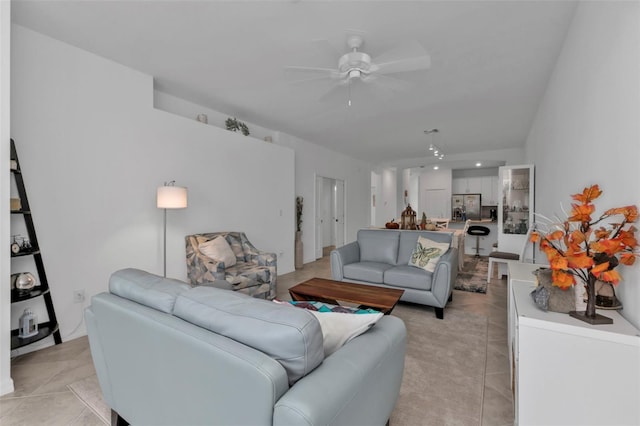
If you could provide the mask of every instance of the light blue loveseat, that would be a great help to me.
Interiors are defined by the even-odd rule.
[[[403,374],[406,343],[406,330],[403,321],[393,316],[384,316],[368,331],[352,340],[325,358],[323,347],[323,335],[318,320],[309,311],[248,296],[239,292],[203,286],[191,287],[184,282],[163,278],[137,269],[125,269],[114,273],[109,280],[110,292],[96,295],[85,313],[91,352],[104,399],[112,410],[112,423],[124,421],[138,425],[383,425],[388,420],[397,400]]]
[[[451,300],[452,291],[458,271],[458,250],[452,247],[441,257],[432,273],[417,267],[408,265],[412,252],[416,247],[419,235],[437,242],[447,242],[451,245],[453,233],[436,231],[387,230],[363,229],[358,231],[357,240],[332,251],[330,257],[332,277],[334,280],[404,289],[401,300],[435,307],[436,318],[443,319],[445,304]]]

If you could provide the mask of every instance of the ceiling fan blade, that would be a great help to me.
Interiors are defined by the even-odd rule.
[[[338,70],[329,68],[312,67],[294,66],[285,67],[285,77],[289,82],[296,83],[322,79],[340,79],[341,74]]]
[[[347,104],[349,100],[349,92],[347,86],[343,84],[335,84],[328,90],[318,98],[319,101],[328,103],[337,104]]]
[[[373,59],[372,69],[379,74],[384,74],[413,71],[427,69],[430,67],[431,63],[430,57],[424,48],[416,41],[410,41],[378,56]]]
[[[411,83],[404,80],[389,76],[375,73],[377,74],[371,74],[365,78],[361,79],[366,83],[371,83],[377,87],[377,88],[381,88],[391,92],[407,91],[413,86]]]

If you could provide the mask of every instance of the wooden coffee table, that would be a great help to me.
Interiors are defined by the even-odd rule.
[[[339,301],[360,304],[362,308],[371,308],[379,311],[385,314],[389,314],[395,306],[404,292],[404,290],[352,283],[319,278],[313,278],[289,288],[289,292],[293,300],[298,301],[318,301],[337,305]]]

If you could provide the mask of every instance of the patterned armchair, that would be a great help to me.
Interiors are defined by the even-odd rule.
[[[276,296],[277,258],[275,253],[269,253],[258,250],[252,245],[243,232],[218,232],[190,235],[186,236],[186,257],[188,277],[192,285],[204,285],[219,280],[224,280],[230,285],[226,288],[244,293],[257,298],[272,299]],[[236,264],[226,268],[224,262],[219,262],[204,255],[199,249],[200,245],[212,240],[219,236],[223,236],[231,248],[236,257]]]

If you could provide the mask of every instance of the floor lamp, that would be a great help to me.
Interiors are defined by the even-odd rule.
[[[164,209],[164,242],[163,246],[164,260],[164,277],[166,277],[166,241],[167,219],[167,209],[179,209],[187,207],[187,188],[175,186],[175,181],[171,181],[169,182],[165,182],[164,186],[158,187],[157,190],[157,208],[161,208]]]

